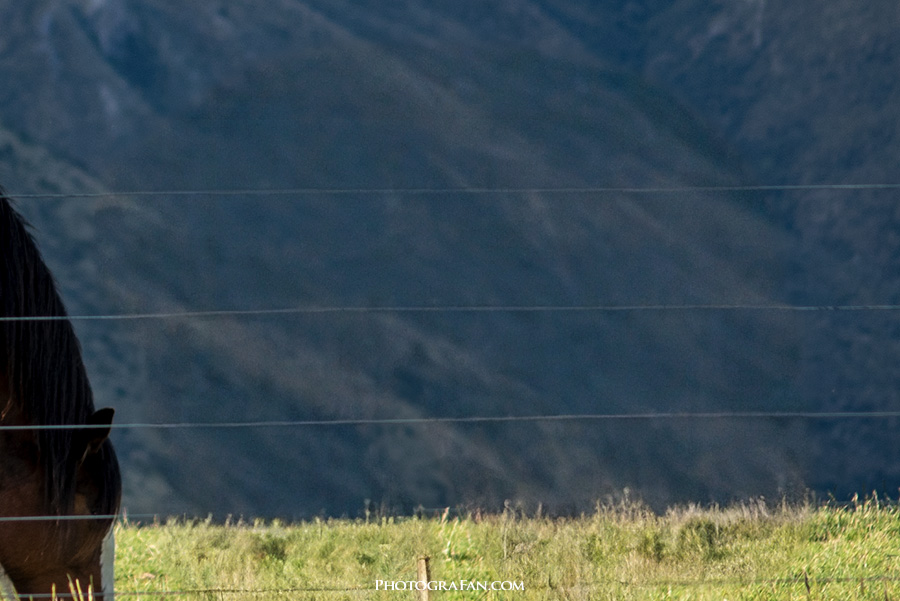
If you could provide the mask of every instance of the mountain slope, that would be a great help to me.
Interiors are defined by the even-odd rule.
[[[582,188],[727,186],[762,181],[814,181],[815,155],[772,154],[789,139],[769,132],[768,118],[789,129],[807,105],[776,111],[783,98],[761,84],[759,57],[783,60],[796,80],[804,68],[767,33],[756,36],[756,4],[639,6],[617,14],[584,2],[408,3],[399,13],[376,3],[294,2],[266,6],[231,0],[191,10],[163,1],[40,2],[0,9],[11,31],[0,66],[13,88],[0,96],[0,116],[23,146],[56,162],[7,159],[8,187],[17,192],[303,188],[292,194],[126,195],[22,201],[74,314],[295,307],[405,307],[769,304],[820,298],[805,291],[853,284],[827,269],[834,250],[815,243],[800,226],[806,201],[728,192],[571,192]],[[830,321],[779,311],[596,311],[387,312],[77,322],[99,400],[117,406],[117,419],[126,422],[372,419],[384,418],[743,410],[811,410],[821,406],[812,385],[828,382],[821,357],[831,357]],[[827,447],[848,431],[785,421],[649,421],[388,425],[244,430],[116,431],[126,474],[126,505],[130,511],[295,515],[357,513],[368,499],[402,509],[470,503],[497,506],[509,498],[569,512],[628,487],[654,504],[779,494],[813,483],[835,491],[868,469],[891,476],[887,453],[874,465],[848,462],[837,473],[816,467]],[[39,178],[46,164],[83,178]],[[846,330],[848,348],[860,339],[858,322]],[[851,234],[870,241],[874,220]]]

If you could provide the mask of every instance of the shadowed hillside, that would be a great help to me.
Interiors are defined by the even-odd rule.
[[[887,196],[823,194],[560,192],[555,188],[723,186],[875,177],[885,156],[862,147],[851,162],[830,152],[840,139],[864,139],[871,124],[895,127],[889,103],[877,110],[831,88],[827,65],[842,65],[813,38],[789,41],[786,26],[804,7],[679,3],[663,9],[648,3],[614,14],[582,2],[505,2],[483,7],[410,3],[397,13],[376,3],[285,3],[265,8],[233,0],[188,11],[167,2],[49,2],[0,10],[9,32],[0,67],[14,88],[0,95],[1,173],[12,193],[304,188],[292,195],[146,195],[20,200],[75,314],[295,307],[548,306],[897,302],[883,275],[897,255],[889,247],[894,216]],[[77,322],[99,401],[114,405],[122,423],[564,414],[889,408],[894,356],[887,314],[822,315],[764,311],[654,311],[351,313]],[[290,515],[357,513],[368,499],[400,508],[519,500],[569,512],[628,487],[654,504],[780,494],[811,485],[824,492],[890,486],[894,480],[885,422],[841,424],[721,420],[352,426],[243,430],[122,430],[114,433],[126,473],[126,506],[132,511]],[[791,136],[798,123],[834,120],[848,114],[828,144]],[[894,65],[889,32],[874,28],[871,42]],[[856,461],[848,452],[862,437],[882,449]],[[845,21],[868,33],[872,17],[862,9]],[[871,74],[863,68],[835,79],[848,87]],[[839,467],[822,470],[818,462],[841,456]],[[768,89],[777,68],[787,80]]]

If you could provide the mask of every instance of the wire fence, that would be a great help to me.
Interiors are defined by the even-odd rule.
[[[900,582],[900,575],[890,574],[832,577],[815,577],[804,574],[790,577],[755,578],[746,579],[736,578],[651,580],[643,581],[602,580],[572,585],[532,584],[517,592],[548,593],[556,592],[562,594],[616,588],[630,588],[647,589],[668,588],[767,587],[771,586],[786,587],[796,587],[811,593],[813,588],[817,589],[830,584],[849,584],[860,586]],[[156,598],[213,596],[260,595],[333,595],[344,594],[370,596],[380,593],[384,595],[388,592],[375,586],[354,586],[350,587],[297,587],[252,589],[230,588],[203,588],[176,590],[135,590],[115,591],[115,597]],[[408,587],[401,590],[393,591],[401,595],[408,595],[418,589]],[[72,599],[78,596],[67,593],[55,595],[56,599]],[[49,599],[54,597],[48,594],[28,596],[34,599]]]
[[[484,196],[493,194],[500,195],[526,194],[581,195],[639,194],[646,195],[693,193],[758,192],[827,191],[899,190],[900,183],[855,183],[732,185],[656,186],[515,187],[420,187],[398,188],[360,187],[330,187],[211,189],[134,190],[130,191],[63,193],[9,193],[9,197],[19,199],[80,199],[123,197],[172,197],[295,196],[329,195],[334,196],[369,195],[439,196],[455,194]]]
[[[617,413],[534,415],[384,418],[303,420],[278,420],[235,422],[176,422],[114,423],[107,427],[116,430],[155,429],[160,430],[214,429],[239,429],[376,426],[424,426],[440,424],[484,424],[560,422],[640,421],[705,420],[884,420],[900,418],[900,411],[891,410],[873,411],[744,411]],[[87,430],[98,429],[94,424],[53,424],[31,425],[0,425],[0,432],[7,431]]]
[[[900,304],[819,305],[759,304],[726,304],[534,305],[352,306],[315,306],[251,309],[225,309],[86,315],[0,317],[0,322],[74,320],[79,321],[195,319],[204,318],[334,314],[513,313],[658,312],[747,311],[818,312],[900,311]],[[270,189],[143,190],[117,192],[9,194],[16,199],[81,199],[127,197],[192,197],[340,196],[379,195],[426,196],[468,195],[475,196],[532,194],[609,197],[614,194],[661,195],[749,192],[900,190],[900,183],[869,183],[865,184],[820,184],[628,187],[444,188],[294,188]],[[325,427],[548,422],[571,422],[629,420],[797,420],[900,419],[900,411],[789,412],[781,411],[727,411],[511,416],[426,417],[404,418],[311,420],[278,420],[243,422],[130,423],[112,425],[112,429],[208,429]],[[836,583],[872,584],[899,582],[900,575],[888,574],[862,575],[858,577],[812,577],[805,574],[791,577],[756,579],[724,578],[627,582],[611,580],[590,582],[571,586],[536,585],[528,588],[532,591],[587,591],[613,586],[648,588],[667,587],[765,586],[770,585],[810,587]],[[137,590],[115,591],[118,597],[137,598],[254,595],[349,595],[370,596],[379,591],[373,586],[349,587],[295,587],[275,589],[204,588],[177,590]],[[122,519],[120,514],[106,515],[1,516],[0,522],[93,520]],[[93,428],[89,425],[31,425],[25,426],[0,426],[0,431]],[[160,519],[160,514],[129,514],[126,520]],[[57,594],[58,599],[74,598],[72,594]],[[51,595],[32,595],[34,599],[51,598]]]
[[[220,429],[366,426],[508,423],[539,422],[566,422],[639,420],[643,421],[670,420],[755,420],[765,419],[796,420],[891,419],[900,418],[900,411],[747,411],[615,413],[577,414],[438,417],[380,418],[316,420],[280,420],[233,422],[206,422],[134,423],[110,424],[111,429],[131,430],[136,429]],[[97,429],[96,425],[89,424],[15,425],[0,426],[0,431],[77,430]]]
[[[607,305],[603,304],[587,305],[464,305],[380,306],[310,306],[252,309],[224,309],[105,314],[92,314],[61,316],[0,316],[0,322],[94,321],[158,320],[233,317],[253,317],[330,314],[476,313],[581,313],[652,312],[757,311],[782,312],[855,312],[872,311],[889,312],[900,311],[900,304],[806,305],[774,304],[651,304]]]

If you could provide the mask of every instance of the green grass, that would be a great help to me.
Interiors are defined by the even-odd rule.
[[[375,580],[414,581],[418,556],[429,556],[433,581],[522,581],[525,592],[433,591],[432,600],[468,599],[726,600],[900,600],[900,558],[900,507],[874,499],[845,506],[768,506],[759,502],[726,508],[680,508],[658,516],[639,506],[599,506],[594,514],[565,520],[523,515],[510,511],[502,515],[417,518],[380,517],[368,520],[322,520],[293,524],[255,522],[217,525],[208,522],[173,520],[165,524],[141,525],[126,523],[117,526],[116,590],[147,592],[134,599],[159,599],[158,591],[267,590],[267,594],[204,592],[175,598],[220,600],[295,599],[346,600],[369,599],[415,599],[411,592],[375,591]]]

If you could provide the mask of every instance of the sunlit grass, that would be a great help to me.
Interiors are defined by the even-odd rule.
[[[416,578],[416,558],[429,556],[432,580],[445,583],[511,581],[524,583],[524,591],[435,591],[432,599],[597,599],[772,600],[899,600],[900,518],[897,505],[871,500],[844,506],[768,506],[760,501],[727,508],[678,508],[659,516],[638,505],[599,506],[591,515],[562,519],[528,516],[511,511],[501,514],[341,520],[317,520],[295,524],[254,522],[219,525],[202,521],[173,520],[164,524],[141,525],[128,523],[117,525],[116,590],[132,599],[163,599],[159,592],[182,592],[177,598],[239,601],[262,598],[305,599],[412,599],[410,591],[374,591],[376,581],[410,581]],[[264,595],[240,591],[267,591]]]

